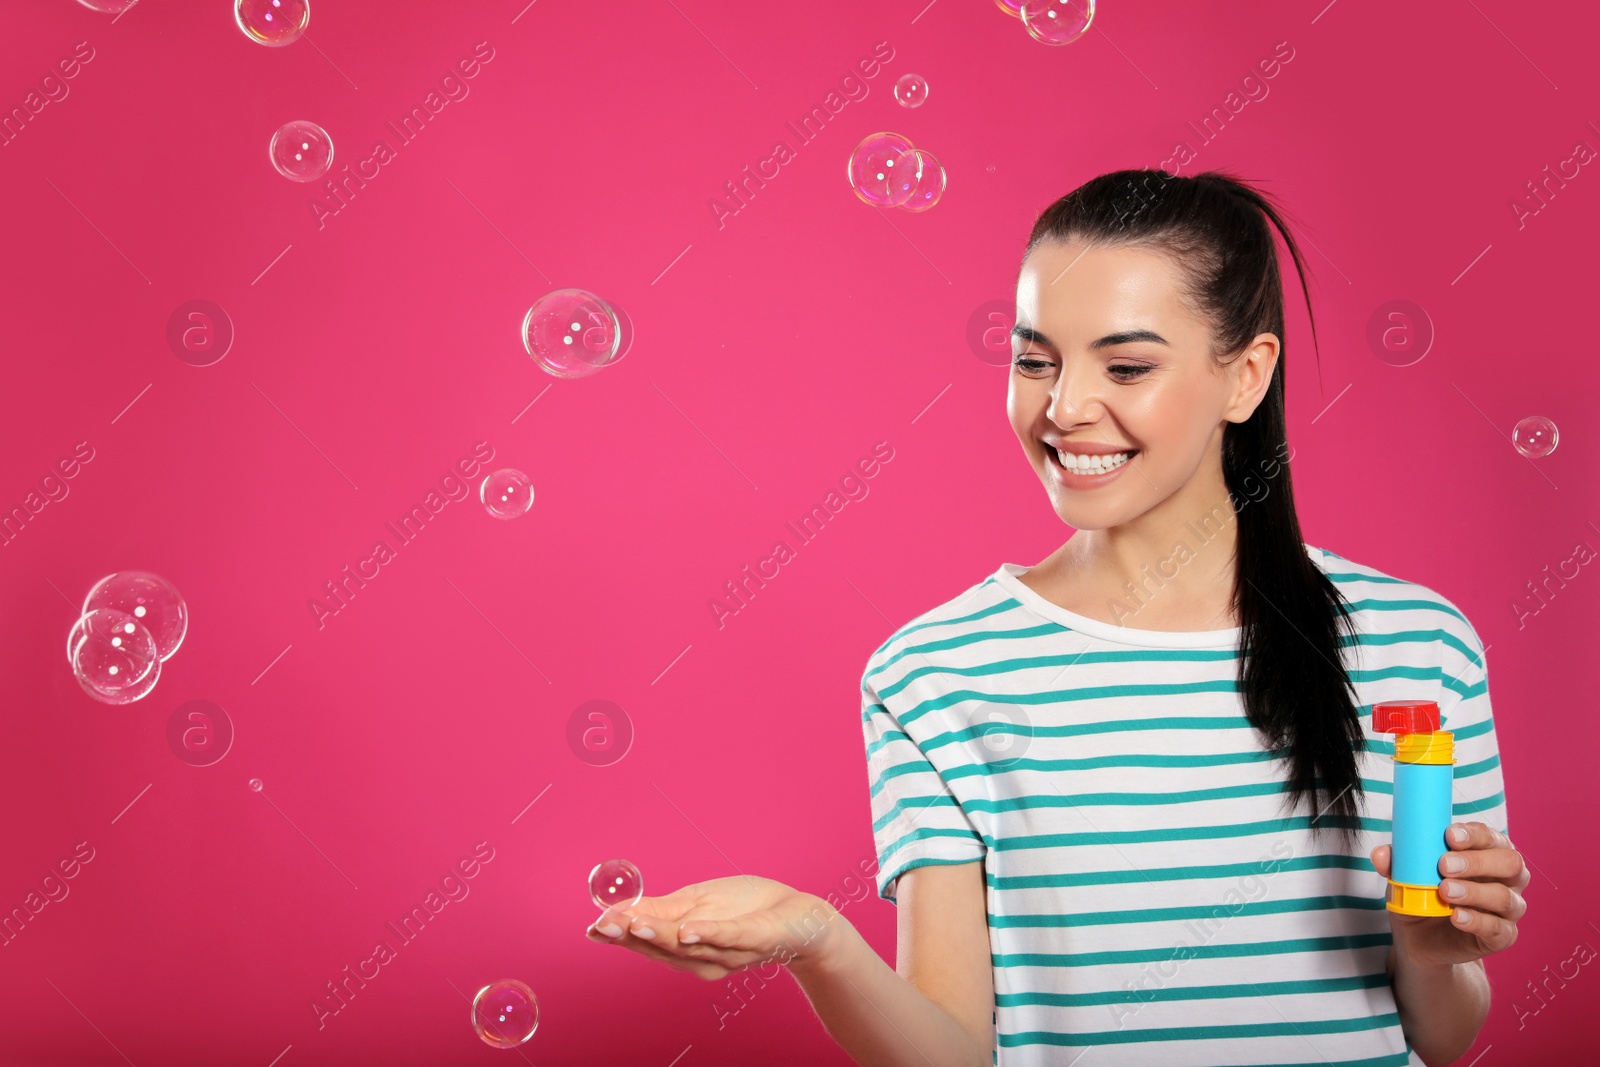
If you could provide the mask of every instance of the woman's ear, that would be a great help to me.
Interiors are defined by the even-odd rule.
[[[1257,336],[1250,346],[1226,366],[1234,380],[1235,396],[1223,416],[1227,421],[1242,423],[1248,420],[1264,398],[1271,383],[1280,351],[1279,341],[1275,334],[1265,333]]]

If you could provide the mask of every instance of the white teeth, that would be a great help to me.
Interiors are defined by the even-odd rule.
[[[1103,473],[1119,467],[1131,458],[1132,452],[1124,452],[1106,455],[1082,456],[1056,449],[1056,453],[1063,467],[1076,472],[1091,473]]]

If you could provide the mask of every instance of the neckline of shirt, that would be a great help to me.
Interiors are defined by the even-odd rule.
[[[991,577],[997,584],[1033,613],[1067,628],[1110,642],[1141,647],[1168,648],[1236,648],[1243,628],[1196,631],[1158,631],[1121,626],[1080,615],[1050,601],[1020,581],[1020,576],[1033,568],[1005,561]],[[1324,558],[1322,550],[1302,542],[1308,554],[1320,569]]]

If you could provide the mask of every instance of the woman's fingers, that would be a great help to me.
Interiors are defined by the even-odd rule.
[[[1445,879],[1441,884],[1439,892],[1442,897],[1453,905],[1483,913],[1497,915],[1515,923],[1523,917],[1527,909],[1524,898],[1514,889],[1500,882],[1486,881],[1465,881],[1454,879]]]
[[[1477,937],[1484,947],[1484,956],[1507,949],[1516,939],[1518,931],[1515,923],[1498,915],[1469,908],[1456,907],[1452,913],[1451,921],[1459,930]]]
[[[685,970],[704,980],[711,981],[723,979],[732,971],[740,968],[744,963],[726,963],[719,958],[687,955],[679,946],[675,936],[676,924],[664,921],[658,916],[638,915],[629,920],[629,927],[623,930],[615,937],[608,937],[592,926],[585,932],[588,939],[597,943],[618,945],[651,959],[659,960],[678,970]]]
[[[645,957],[663,962],[677,969],[688,970],[704,979],[713,980],[725,976],[728,970],[707,962],[687,959],[654,942],[652,938],[641,938],[626,928],[616,937],[605,936],[592,925],[586,932],[586,938],[598,944],[618,945]]]

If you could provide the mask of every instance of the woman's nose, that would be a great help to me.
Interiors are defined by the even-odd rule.
[[[1099,389],[1100,382],[1095,369],[1085,362],[1068,360],[1064,363],[1051,394],[1051,399],[1047,414],[1059,425],[1070,425],[1074,423],[1092,421],[1098,416],[1095,410],[1101,403]]]

